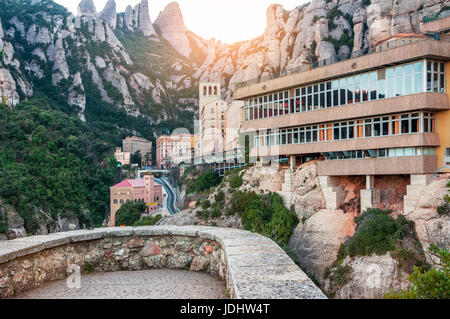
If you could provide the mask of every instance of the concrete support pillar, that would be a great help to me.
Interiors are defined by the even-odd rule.
[[[374,189],[374,179],[375,181],[374,175],[366,175],[366,188],[367,190]]]
[[[380,202],[380,191],[374,189],[374,183],[375,179],[373,175],[367,175],[366,178],[366,189],[362,190],[360,194],[361,212],[363,212],[370,208],[377,208],[377,207]]]
[[[290,169],[293,170],[295,169],[296,165],[296,157],[295,155],[291,155],[290,158],[289,163],[290,161]]]

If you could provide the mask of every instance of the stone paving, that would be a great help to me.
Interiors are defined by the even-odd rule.
[[[214,277],[207,273],[196,272],[181,270],[159,269],[153,270],[112,272],[104,273],[96,273],[81,275],[81,289],[69,289],[66,284],[66,280],[62,280],[49,283],[21,295],[15,297],[15,299],[227,299],[225,283],[218,278]]]

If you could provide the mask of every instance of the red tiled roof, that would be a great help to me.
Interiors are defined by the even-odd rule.
[[[143,187],[145,186],[144,181],[143,179],[132,179],[128,180],[125,180],[113,186],[112,187],[112,188],[131,187]]]

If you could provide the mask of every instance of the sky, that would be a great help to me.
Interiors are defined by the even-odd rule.
[[[185,24],[188,29],[204,39],[208,40],[213,37],[228,44],[240,41],[249,40],[259,36],[263,34],[266,26],[266,11],[270,4],[275,3],[281,4],[286,10],[290,10],[309,1],[310,0],[202,0],[178,0],[184,19]],[[149,0],[149,11],[152,22],[154,22],[159,14],[164,8],[168,4],[174,0]],[[76,15],[77,13],[77,7],[80,0],[53,0],[66,7],[70,11]],[[116,0],[117,12],[124,12],[127,5],[135,6],[141,0]],[[94,0],[98,12],[102,10],[108,0]]]

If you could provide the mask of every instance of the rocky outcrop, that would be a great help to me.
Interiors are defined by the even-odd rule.
[[[139,30],[143,32],[144,35],[149,37],[153,36],[157,36],[156,32],[153,26],[150,18],[149,11],[148,1],[146,0],[142,0],[140,4],[138,4],[135,8],[135,19],[137,22],[137,26]]]
[[[73,82],[69,89],[68,102],[69,105],[78,107],[81,109],[77,116],[84,122],[86,121],[85,114],[84,116],[84,111],[86,106],[86,102],[85,89],[82,82],[80,72],[77,72],[74,77]]]
[[[124,15],[124,25],[128,30],[132,31],[134,26],[133,19],[134,11],[133,13],[133,9],[129,4],[126,8]]]
[[[78,8],[78,15],[81,16],[85,16],[93,18],[95,18],[97,11],[94,3],[93,0],[82,0],[79,4],[77,10]]]
[[[116,5],[115,0],[108,0],[103,10],[98,16],[106,22],[107,22],[109,26],[113,29],[115,29],[117,24],[117,18]]]
[[[0,68],[0,98],[2,99],[2,103],[6,103],[5,104],[14,106],[20,102],[20,98],[18,93],[17,92],[16,82],[14,80],[11,74],[8,70],[4,68]]]
[[[444,204],[444,196],[449,194],[449,189],[446,187],[450,180],[450,174],[444,174],[427,186],[421,194],[417,205],[413,211],[405,215],[407,219],[415,222],[415,228],[418,238],[422,245],[423,251],[428,251],[428,249],[432,243],[436,244],[441,247],[445,247],[450,248],[450,215],[439,215],[437,212],[437,208]],[[427,254],[428,261],[432,263],[433,259]]]
[[[27,234],[24,228],[24,221],[22,217],[16,212],[12,206],[4,204],[0,198],[0,227],[2,224],[6,225],[6,231],[4,234],[0,234],[0,241],[3,236],[3,240],[20,238],[27,237]]]
[[[353,236],[355,227],[353,214],[346,214],[342,211],[324,210],[320,210],[305,221],[301,222],[294,230],[289,242],[289,246],[298,257],[297,261],[299,262],[302,268],[313,274],[316,279],[323,283],[324,277],[323,277],[325,269],[330,266],[335,262],[340,245],[346,241],[349,237]]]
[[[164,10],[159,15],[155,23],[162,37],[166,39],[179,53],[186,57],[189,57],[191,52],[190,44],[189,40],[187,36],[187,30],[185,26],[183,21],[183,17],[181,11],[177,2],[172,2],[166,6]]]
[[[110,67],[105,70],[103,74],[106,81],[110,82],[115,88],[117,88],[122,95],[124,100],[123,101],[125,105],[134,105],[134,103],[130,95],[128,88],[127,83],[125,79],[120,73],[118,69],[113,69],[115,68],[111,65]]]
[[[54,45],[50,44],[47,49],[47,54],[49,61],[54,62],[53,66],[52,81],[53,85],[57,85],[62,79],[68,79],[70,74],[68,66],[66,59],[66,54],[65,49],[63,44],[63,40],[60,34],[56,41]]]
[[[389,253],[381,256],[374,255],[370,256],[358,256],[351,259],[347,257],[340,267],[348,267],[347,282],[335,292],[335,298],[342,299],[382,299],[386,293],[392,290],[407,290],[410,286],[408,279],[408,274],[401,269],[399,262],[392,258]],[[325,286],[329,289],[333,283],[327,280]]]

